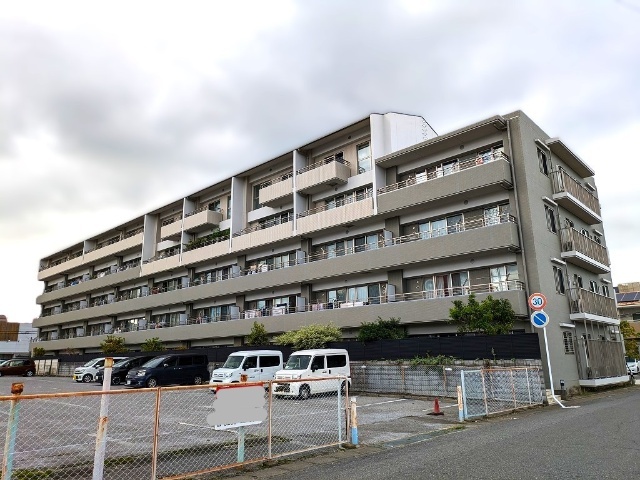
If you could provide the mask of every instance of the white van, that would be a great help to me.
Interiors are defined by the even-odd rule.
[[[349,356],[346,349],[316,349],[297,351],[291,354],[283,370],[278,371],[275,376],[276,381],[283,380],[314,379],[328,377],[348,377],[341,381],[341,388],[344,392],[347,381],[351,386]],[[338,379],[323,381],[299,382],[275,384],[273,394],[280,396],[294,396],[305,400],[311,395],[318,393],[336,392],[338,387]]]
[[[99,357],[101,358],[96,358],[86,363],[81,367],[79,367],[74,370],[73,379],[77,382],[83,382],[88,383],[94,381],[99,368],[104,366],[105,361],[107,357]],[[119,357],[112,357],[114,363],[129,357],[117,356]]]
[[[253,351],[240,351],[230,354],[223,366],[220,368],[213,370],[210,380],[211,385],[222,383],[235,383],[240,382],[240,375],[245,373],[248,377],[248,382],[267,381],[273,380],[275,373],[283,368],[283,357],[282,352],[275,350],[255,350]]]

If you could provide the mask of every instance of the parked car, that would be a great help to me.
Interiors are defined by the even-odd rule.
[[[4,362],[0,367],[0,376],[7,375],[22,375],[31,376],[35,375],[36,371],[36,366],[33,360],[29,359],[24,359],[16,358]]]
[[[83,382],[88,383],[94,380],[99,368],[104,366],[105,357],[100,357],[91,360],[83,365],[82,367],[79,367],[74,370],[73,379],[77,382]],[[120,357],[112,357],[115,363],[128,357],[118,356]]]
[[[161,385],[180,384],[194,384],[199,385],[209,380],[208,361],[207,355],[203,354],[176,354],[158,356],[150,360],[138,368],[131,369],[126,376],[126,380],[125,385],[132,387],[146,387],[153,388]]]
[[[211,375],[210,385],[214,386],[223,383],[239,383],[241,374],[246,374],[248,382],[265,381],[273,380],[276,372],[283,369],[283,357],[282,352],[275,350],[256,350],[252,351],[240,351],[230,354],[222,367],[214,370]]]
[[[293,352],[289,358],[283,370],[276,372],[275,380],[319,379],[317,378],[344,376],[348,378],[341,383],[341,389],[344,390],[347,382],[351,385],[349,356],[346,349],[317,349],[315,350],[305,350]],[[299,382],[274,384],[273,394],[277,396],[294,396],[304,400],[314,394],[338,391],[335,379],[325,381]]]
[[[150,355],[147,356],[130,357],[121,360],[113,364],[112,368],[111,381],[111,385],[117,385],[125,382],[127,373],[133,368],[139,367],[156,356]],[[104,366],[99,368],[95,376],[95,381],[101,384],[103,383],[104,371]]]
[[[626,358],[626,362],[629,373],[635,375],[640,373],[640,360],[627,357]]]

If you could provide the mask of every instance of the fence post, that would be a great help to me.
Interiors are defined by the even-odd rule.
[[[7,420],[7,427],[3,460],[2,471],[2,478],[5,480],[10,480],[12,475],[13,465],[13,460],[18,423],[20,405],[19,396],[23,391],[23,383],[13,383],[11,387],[11,392],[14,396],[10,404],[9,416]]]
[[[485,415],[489,416],[488,415],[488,407],[486,390],[485,379],[485,370],[481,368],[482,390],[483,388],[483,397],[485,408]]]
[[[528,394],[529,400],[529,404],[530,406],[532,402],[531,395],[531,386],[529,382],[529,378],[528,367],[525,367],[526,380],[527,384]]]
[[[342,441],[342,408],[341,404],[342,390],[342,379],[338,378],[337,398],[338,416],[337,414],[338,426],[338,441],[341,445]]]
[[[110,390],[113,361],[112,357],[105,358],[103,384],[102,388],[103,394],[101,397],[100,414],[96,436],[95,452],[94,453],[93,480],[100,480],[103,478],[104,462],[107,435],[108,419],[109,396],[105,393]]]
[[[515,383],[513,369],[510,369],[511,379],[512,392],[514,403],[514,408],[517,408],[517,404],[515,388]]]
[[[273,380],[270,380],[268,386],[269,384],[268,397],[268,422],[267,429],[268,451],[267,457],[270,461],[272,458],[272,402],[272,398]]]
[[[465,371],[461,370],[461,383],[462,407],[462,413],[463,419],[465,419],[466,420],[468,412],[467,411],[466,399],[465,378]]]
[[[161,395],[161,389],[159,386],[156,390],[155,413],[154,425],[153,440],[152,450],[151,467],[151,480],[156,480],[158,450],[159,434],[160,405]]]

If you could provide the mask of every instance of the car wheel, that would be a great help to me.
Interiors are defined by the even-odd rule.
[[[26,372],[26,376],[29,377],[30,377],[34,376],[35,372],[31,370],[30,370]]]
[[[203,382],[203,378],[201,376],[197,375],[194,379],[194,384],[197,385],[201,385]]]
[[[158,383],[156,379],[152,377],[147,380],[146,385],[149,388],[156,388],[158,385]]]
[[[112,385],[119,385],[121,382],[121,380],[119,376],[114,376],[111,381]]]
[[[301,400],[305,400],[309,398],[310,396],[310,389],[308,385],[303,385],[300,387],[299,394],[299,399]]]
[[[91,374],[87,374],[82,377],[82,381],[85,383],[87,383],[91,382],[93,378]]]

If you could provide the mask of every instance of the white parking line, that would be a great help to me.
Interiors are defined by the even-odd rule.
[[[398,399],[396,400],[392,400],[381,402],[367,404],[361,405],[357,405],[357,408],[360,408],[372,406],[386,404],[405,401],[408,399]]]

